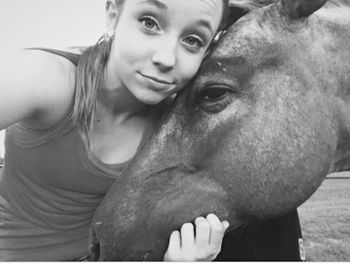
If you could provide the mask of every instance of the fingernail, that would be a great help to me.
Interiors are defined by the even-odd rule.
[[[229,226],[230,225],[228,221],[224,221],[223,223],[225,228],[225,231]]]

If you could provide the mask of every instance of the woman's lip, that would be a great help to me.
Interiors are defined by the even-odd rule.
[[[142,74],[140,71],[139,73],[140,75],[151,80],[159,83],[162,84],[171,85],[176,83],[172,82],[166,80],[160,79],[156,77],[148,75]]]

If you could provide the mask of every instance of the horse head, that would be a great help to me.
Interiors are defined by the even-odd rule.
[[[108,260],[160,260],[164,254],[170,233],[195,217],[209,213],[214,213],[231,223],[231,229],[237,228],[254,218],[266,218],[282,214],[296,208],[312,195],[328,173],[349,168],[350,98],[350,7],[343,3],[330,2],[323,7],[325,0],[277,0],[272,3],[247,14],[231,26],[202,65],[195,79],[176,99],[174,104],[162,119],[157,130],[125,171],[125,178],[112,186],[96,213],[92,225],[92,251],[97,258]]]

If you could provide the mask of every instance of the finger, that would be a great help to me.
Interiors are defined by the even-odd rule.
[[[209,246],[210,238],[211,227],[209,222],[203,217],[199,217],[195,219],[196,233],[195,240],[196,247],[203,248],[207,247]]]
[[[189,255],[193,253],[194,247],[194,229],[193,224],[189,223],[185,223],[181,228],[181,248],[185,255]]]
[[[225,231],[228,229],[229,225],[230,225],[228,221],[224,220],[223,222],[222,220],[222,224],[224,228],[224,232]]]
[[[214,247],[221,247],[222,241],[224,234],[225,229],[222,224],[218,217],[213,214],[209,214],[206,218],[210,224],[211,228],[210,237],[210,245]]]
[[[169,244],[169,248],[170,248],[175,251],[178,250],[180,250],[181,246],[181,242],[180,233],[179,231],[173,231],[170,237]]]
[[[180,232],[178,231],[173,231],[170,236],[168,248],[165,254],[164,259],[166,261],[172,261],[176,260],[176,257],[180,254],[181,246]]]

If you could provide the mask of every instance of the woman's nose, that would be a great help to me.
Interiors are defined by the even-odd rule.
[[[171,40],[166,41],[168,42],[163,42],[158,45],[155,49],[155,51],[152,58],[152,62],[161,69],[161,70],[166,71],[173,69],[175,67],[177,54],[177,41]]]

